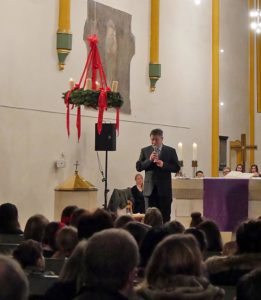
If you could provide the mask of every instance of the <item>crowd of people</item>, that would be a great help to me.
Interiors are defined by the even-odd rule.
[[[90,212],[75,206],[69,206],[64,209],[59,222],[50,221],[42,215],[35,215],[29,218],[24,229],[20,228],[17,207],[9,203],[5,203],[0,206],[0,229],[1,235],[13,235],[22,236],[23,240],[10,255],[0,255],[0,299],[9,300],[44,299],[49,300],[120,299],[154,300],[167,299],[196,299],[200,300],[209,299],[224,299],[225,293],[224,286],[232,286],[236,289],[236,300],[251,300],[260,299],[259,284],[261,273],[261,219],[247,220],[239,225],[235,234],[235,240],[223,245],[220,231],[216,223],[206,219],[200,213],[196,212],[191,215],[191,223],[187,229],[178,221],[163,222],[163,218],[158,208],[148,208],[142,222],[135,221],[132,215],[126,215],[118,216],[114,213],[101,209]],[[57,281],[41,296],[30,295],[30,289],[27,283],[31,276],[36,276],[40,278],[49,273],[45,266],[45,260],[51,257],[55,259],[64,259],[64,264]]]

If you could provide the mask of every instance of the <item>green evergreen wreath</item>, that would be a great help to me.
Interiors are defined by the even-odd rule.
[[[100,91],[89,90],[85,90],[81,88],[82,89],[77,89],[73,91],[72,92],[69,98],[69,103],[78,106],[82,105],[96,109],[98,108],[98,100],[100,93]],[[121,94],[118,92],[107,91],[107,102],[108,108],[120,108],[123,104],[123,100]],[[64,93],[62,98],[65,100],[66,98],[66,94],[70,91],[68,91]]]

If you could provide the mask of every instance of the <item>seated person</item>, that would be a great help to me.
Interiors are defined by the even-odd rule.
[[[158,208],[154,207],[149,207],[146,212],[145,216],[144,217],[144,224],[149,225],[153,227],[159,227],[163,225],[163,217],[161,212]]]
[[[237,250],[236,254],[228,256],[218,256],[209,258],[206,262],[207,269],[209,274],[210,281],[214,284],[221,285],[236,285],[238,281],[242,276],[256,268],[261,267],[261,220],[250,220],[245,222],[241,223],[237,230],[236,235]]]
[[[145,213],[145,202],[143,194],[143,176],[140,174],[136,174],[135,178],[136,184],[136,185],[131,188],[131,192],[133,197],[134,202],[133,205],[133,213]]]
[[[18,263],[13,259],[6,256],[1,255],[0,258],[0,299],[11,300],[27,300],[28,298],[29,290],[28,281],[22,269]]]
[[[225,176],[231,172],[231,168],[227,166],[223,168],[223,176]]]
[[[25,240],[32,239],[41,243],[43,242],[44,237],[46,228],[49,223],[49,221],[43,215],[37,214],[38,215],[33,215],[33,216],[29,218],[25,226],[24,234],[24,238]]]
[[[53,258],[60,259],[64,259],[70,257],[71,254],[76,246],[78,242],[78,236],[77,231],[78,230],[73,227],[69,226],[65,226],[57,232],[56,238],[56,242],[57,250],[52,257]]]
[[[196,172],[196,178],[204,178],[204,174],[203,171],[200,170]]]
[[[259,172],[258,167],[256,164],[252,164],[250,169],[250,173],[253,173],[255,175],[252,177],[260,177],[261,176]]]
[[[14,250],[13,255],[14,259],[18,261],[24,270],[27,275],[32,274],[39,273],[43,273],[45,268],[45,261],[43,255],[41,246],[39,242],[32,240],[27,240],[21,244]]]
[[[261,278],[261,269],[257,269],[253,271],[252,271],[241,278],[237,286],[236,295],[236,300],[258,300],[260,299],[261,291],[261,284],[260,286]]]
[[[50,222],[46,227],[42,245],[44,256],[44,257],[48,258],[52,257],[55,252],[57,251],[56,240],[56,235],[59,229],[60,229],[65,226],[64,225],[64,224],[60,222]]]
[[[23,232],[20,227],[20,225],[18,219],[18,211],[16,206],[10,203],[5,203],[1,205],[0,206],[0,234],[23,234]]]
[[[240,172],[244,172],[244,169],[243,164],[237,164],[235,171]]]
[[[70,225],[73,213],[78,209],[78,207],[74,205],[68,205],[70,206],[66,206],[63,210],[61,216],[61,222],[65,224],[66,225]]]

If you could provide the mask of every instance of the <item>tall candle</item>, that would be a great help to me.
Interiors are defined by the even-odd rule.
[[[85,90],[91,90],[92,88],[92,82],[90,78],[87,78],[86,83],[84,89]]]
[[[195,143],[194,142],[192,146],[193,150],[192,155],[192,160],[195,161],[197,160],[197,144]]]
[[[112,81],[112,90],[111,88],[112,92],[117,92],[118,90],[118,81]]]
[[[60,0],[59,3],[59,17],[58,32],[64,32],[69,33],[70,31],[70,0]]]
[[[73,89],[75,84],[75,83],[72,77],[71,79],[70,77],[69,84],[70,89]]]
[[[183,159],[183,145],[180,141],[180,143],[178,143],[178,157],[179,161],[182,161]]]

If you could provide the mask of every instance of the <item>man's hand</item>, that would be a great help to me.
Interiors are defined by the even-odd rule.
[[[157,160],[158,160],[158,156],[156,152],[154,150],[151,154],[149,159],[154,162]]]
[[[163,166],[163,161],[158,159],[155,161],[155,162],[158,167],[162,168]]]

